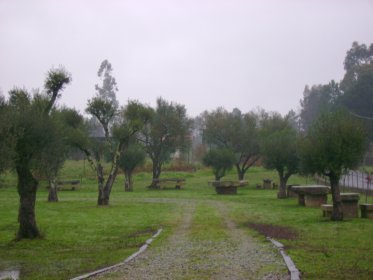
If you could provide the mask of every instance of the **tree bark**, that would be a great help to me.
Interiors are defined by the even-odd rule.
[[[120,154],[119,151],[121,147],[122,146],[118,146],[118,148],[112,163],[111,169],[108,177],[105,184],[104,183],[104,179],[102,174],[102,190],[101,194],[103,198],[98,201],[98,205],[102,206],[106,206],[109,205],[110,194],[117,175],[118,169],[118,159]],[[103,170],[101,164],[101,170]],[[103,171],[100,172],[103,173]]]
[[[333,209],[331,217],[331,220],[336,221],[342,221],[344,217],[343,216],[342,202],[341,200],[339,184],[339,176],[338,176],[334,174],[331,174],[328,176],[330,180],[333,204]]]
[[[48,197],[48,202],[58,202],[57,185],[56,179],[54,178],[50,180],[49,181],[49,187],[50,185]]]
[[[133,185],[132,172],[130,171],[126,171],[125,174],[125,192],[132,192],[133,190]]]
[[[18,217],[19,225],[19,229],[17,235],[17,240],[24,239],[32,239],[40,237],[41,235],[36,223],[35,212],[36,191],[37,191],[38,182],[33,176],[27,164],[18,164],[16,168],[18,179],[18,183],[17,187],[20,198],[19,212]]]
[[[105,205],[104,187],[104,181],[103,168],[101,164],[102,163],[98,163],[97,165],[96,172],[98,184],[98,199],[97,204],[100,205]]]
[[[249,168],[255,164],[255,163],[259,158],[259,156],[256,156],[250,155],[245,157],[243,156],[241,156],[240,161],[235,164],[238,176],[238,180],[242,181],[243,180],[244,180],[245,175]],[[245,158],[244,162],[240,165],[243,157]]]
[[[237,164],[236,163],[236,167],[238,178],[238,180],[242,181],[242,179],[243,181],[245,176],[246,170],[243,168],[239,168],[241,167]]]
[[[287,198],[287,194],[286,189],[287,182],[290,176],[289,174],[285,174],[284,176],[283,172],[277,172],[279,173],[280,183],[278,195],[278,198],[283,199],[283,198]]]
[[[149,188],[157,188],[157,184],[154,183],[154,179],[159,179],[161,172],[162,163],[161,163],[157,161],[153,160],[152,174],[153,178],[151,179],[153,179],[151,185],[150,184]]]

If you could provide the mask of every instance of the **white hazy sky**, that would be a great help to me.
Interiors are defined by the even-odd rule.
[[[236,107],[246,112],[259,106],[267,110],[284,113],[299,107],[305,85],[326,83],[332,79],[339,81],[343,75],[343,60],[353,41],[368,44],[373,43],[373,0],[256,0],[121,0],[0,0],[0,88],[4,95],[15,86],[31,89],[42,88],[46,72],[53,66],[63,65],[72,74],[73,82],[64,91],[60,103],[76,108],[83,112],[88,99],[95,95],[94,85],[99,82],[97,74],[100,63],[106,58],[112,63],[119,90],[118,99],[123,106],[129,99],[135,99],[154,106],[157,96],[186,105],[189,116],[195,116],[203,111],[222,106],[229,110]]]

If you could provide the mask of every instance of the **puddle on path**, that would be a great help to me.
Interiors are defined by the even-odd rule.
[[[6,280],[10,279],[14,280],[18,280],[20,275],[20,271],[18,270],[7,270],[3,271],[0,271],[0,280],[4,280],[6,279]]]

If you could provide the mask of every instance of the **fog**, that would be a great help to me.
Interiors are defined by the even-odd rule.
[[[305,85],[326,83],[333,79],[338,81],[344,76],[343,60],[353,41],[369,44],[373,42],[373,2],[368,0],[352,1],[274,1],[215,1],[173,1],[169,0],[153,1],[94,1],[0,0],[0,88],[4,95],[15,86],[31,89],[42,88],[46,72],[52,67],[62,65],[72,74],[73,82],[65,89],[59,103],[76,108],[83,112],[88,99],[95,95],[94,85],[99,82],[97,71],[101,62],[106,58],[112,63],[119,90],[117,98],[123,105],[130,99],[135,99],[153,106],[157,97],[184,104],[192,117],[222,105],[229,110],[238,107],[242,112],[260,107],[270,111],[277,111],[283,114],[298,107]]]

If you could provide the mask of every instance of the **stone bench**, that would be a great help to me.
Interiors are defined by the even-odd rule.
[[[341,198],[343,217],[346,218],[357,218],[358,216],[358,208],[359,194],[357,193],[341,193]],[[321,207],[323,217],[331,217],[331,216],[333,209],[333,205],[329,204],[323,204],[319,207]],[[373,219],[373,206],[372,204],[371,211],[370,209],[372,217]]]
[[[63,187],[66,185],[68,185],[72,187],[68,190],[72,190],[72,191],[76,190],[76,186],[79,185],[80,185],[80,180],[59,180],[61,181],[57,181],[57,189],[60,190],[65,190],[67,189]]]
[[[331,217],[333,209],[333,205],[329,204],[323,204],[321,205],[322,215],[324,217]]]
[[[293,185],[287,185],[286,187],[287,193],[287,197],[291,198],[296,197],[298,197],[297,193],[293,191],[293,189],[291,188],[298,186],[299,186],[299,184],[295,184]]]
[[[272,189],[272,180],[270,179],[263,179],[263,188],[266,189]]]
[[[321,185],[309,185],[305,186],[294,186],[291,188],[293,192],[297,193],[298,197],[298,204],[303,206],[310,207],[319,207],[323,204],[327,204],[327,196],[330,191],[330,187]]]
[[[358,216],[358,202],[360,198],[359,194],[357,193],[341,193],[341,198],[343,213],[344,218],[357,218]]]
[[[237,194],[237,187],[247,186],[247,181],[241,180],[243,181],[233,181],[225,180],[223,181],[209,181],[208,184],[215,187],[216,193],[219,194]]]
[[[360,206],[361,214],[361,218],[364,218],[373,219],[373,204],[361,204]]]
[[[181,188],[185,183],[186,180],[183,178],[163,178],[161,179],[153,179],[153,185],[158,189],[164,189],[165,187],[171,185],[169,184],[175,185],[175,189],[181,189]]]

